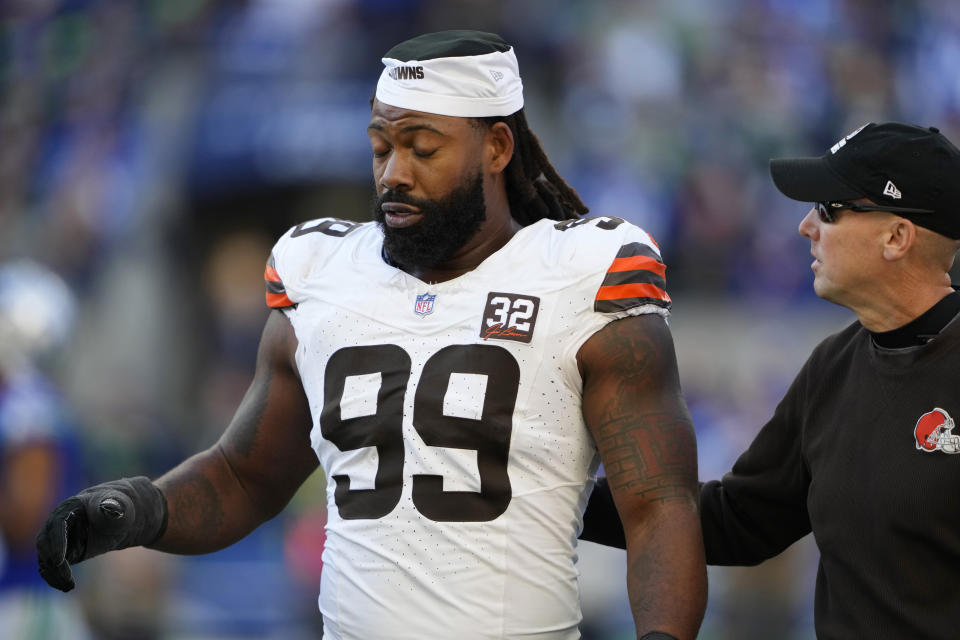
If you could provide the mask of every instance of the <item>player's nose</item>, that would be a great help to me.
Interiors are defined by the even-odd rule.
[[[404,161],[401,153],[393,152],[389,156],[383,166],[382,172],[379,178],[379,186],[384,190],[410,190],[413,186],[413,176],[408,163]]]

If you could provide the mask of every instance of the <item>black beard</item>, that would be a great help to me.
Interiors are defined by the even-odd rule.
[[[483,176],[479,171],[472,180],[468,179],[461,185],[440,200],[428,200],[413,198],[401,192],[389,190],[373,200],[373,217],[384,233],[384,248],[388,257],[395,265],[406,268],[432,268],[444,263],[476,233],[486,219],[486,208],[483,190]],[[410,227],[394,228],[386,225],[382,205],[387,202],[402,203],[417,207],[422,215],[420,222]]]

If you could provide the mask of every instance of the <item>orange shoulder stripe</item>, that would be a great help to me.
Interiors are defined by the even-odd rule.
[[[595,300],[608,300],[638,298],[651,298],[670,302],[671,300],[668,294],[661,288],[651,284],[641,283],[628,284],[607,286],[599,287]]]
[[[264,276],[265,280],[275,282],[283,282],[275,268],[268,264],[265,267],[265,271]]]
[[[266,304],[272,308],[282,308],[294,306],[294,304],[285,293],[272,293],[266,292]]]
[[[615,258],[607,272],[616,272],[640,270],[650,271],[661,276],[665,276],[666,265],[654,258],[646,256],[638,255],[619,258]]]

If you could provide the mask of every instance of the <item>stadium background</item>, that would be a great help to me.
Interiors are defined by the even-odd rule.
[[[52,371],[75,409],[87,483],[136,474],[156,475],[217,438],[248,383],[264,317],[262,268],[274,239],[293,223],[315,217],[366,218],[372,186],[365,127],[381,54],[394,43],[426,30],[469,27],[497,31],[516,46],[526,89],[528,118],[555,164],[596,215],[616,215],[638,223],[657,237],[665,257],[682,382],[698,431],[701,478],[721,475],[765,421],[814,343],[852,318],[811,294],[808,243],[795,232],[806,206],[784,199],[769,183],[767,160],[778,155],[819,155],[841,136],[868,121],[898,120],[936,127],[960,142],[960,4],[953,0],[662,0],[658,1],[472,0],[6,0],[0,8],[0,261],[30,256],[64,275],[81,302],[74,337]],[[179,558],[142,550],[118,552],[80,566],[78,598],[90,616],[98,638],[199,640],[229,638],[292,640],[317,636],[316,596],[323,517],[320,482],[307,485],[283,515],[231,549],[207,557]],[[710,569],[710,600],[701,638],[812,638],[812,589],[817,555],[809,538],[757,569]],[[624,588],[622,552],[584,544],[581,556],[586,640],[632,638]]]

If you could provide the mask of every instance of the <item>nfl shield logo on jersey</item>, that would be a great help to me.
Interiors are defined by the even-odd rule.
[[[424,294],[417,295],[415,305],[415,313],[420,316],[426,316],[434,311],[434,303],[437,296],[433,294],[426,293]]]

